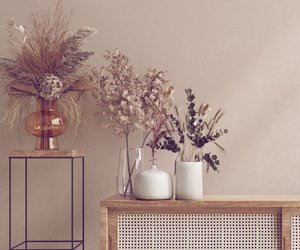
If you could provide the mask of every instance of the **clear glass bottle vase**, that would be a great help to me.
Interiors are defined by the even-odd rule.
[[[143,149],[141,148],[121,148],[120,151],[119,159],[119,163],[117,177],[117,195],[119,195],[123,197],[128,196],[133,197],[134,178],[137,171],[141,171],[143,167]]]

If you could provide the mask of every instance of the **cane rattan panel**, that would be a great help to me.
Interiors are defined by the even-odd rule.
[[[173,249],[203,249],[207,250],[218,249],[222,250],[255,249],[261,249],[270,250],[281,249],[281,214],[119,214],[117,227],[118,233],[118,240],[117,245],[119,250],[145,250],[162,249],[166,250]],[[298,237],[300,230],[300,219],[298,219]],[[294,249],[300,249],[299,247]]]
[[[291,240],[292,250],[299,250],[300,248],[300,215],[293,215],[291,218],[291,229],[292,227],[291,234]]]

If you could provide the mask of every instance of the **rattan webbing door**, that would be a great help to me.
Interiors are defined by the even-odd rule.
[[[183,249],[215,250],[250,249],[266,249],[270,250],[281,249],[281,215],[277,214],[120,214],[118,216],[117,231],[117,249],[122,250],[147,250],[160,249],[164,250]]]

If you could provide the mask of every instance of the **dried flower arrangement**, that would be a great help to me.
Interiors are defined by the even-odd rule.
[[[221,136],[227,133],[227,129],[214,129],[224,114],[220,109],[210,120],[207,120],[209,108],[208,104],[203,104],[196,110],[195,97],[190,88],[186,90],[188,105],[188,109],[184,121],[181,121],[177,108],[174,103],[173,94],[174,90],[166,76],[166,71],[160,71],[155,68],[147,70],[143,77],[139,77],[129,59],[117,49],[113,52],[107,51],[104,57],[108,64],[103,66],[99,77],[99,84],[98,103],[101,107],[105,118],[109,121],[105,126],[113,129],[114,133],[120,136],[125,136],[126,149],[128,153],[129,145],[129,134],[139,129],[147,132],[142,144],[143,147],[148,137],[150,138],[146,145],[151,148],[152,156],[152,164],[155,164],[155,151],[161,149],[171,151],[179,154],[180,161],[205,161],[208,167],[218,170],[219,161],[216,155],[211,155],[211,153],[204,153],[203,149],[205,145],[211,142],[217,145],[220,149],[225,150],[215,141]],[[126,186],[124,196],[128,189],[132,191],[132,182],[131,177],[135,164],[130,166],[129,161],[129,157],[127,154],[127,167],[128,180]]]
[[[9,51],[14,59],[0,58],[0,72],[2,77],[0,85],[6,96],[5,107],[6,112],[3,120],[7,122],[12,126],[15,120],[22,122],[25,116],[29,111],[32,98],[50,100],[58,100],[58,106],[76,128],[82,121],[81,105],[80,101],[82,96],[95,88],[95,76],[94,71],[89,67],[84,64],[95,52],[86,51],[81,48],[85,43],[95,35],[96,31],[95,29],[87,27],[80,28],[74,33],[69,34],[68,30],[70,19],[70,15],[65,15],[62,5],[62,0],[59,0],[53,14],[49,11],[45,11],[41,13],[32,13],[29,20],[30,26],[29,32],[21,25],[17,26],[14,19],[9,20],[5,28],[8,33],[8,37]]]
[[[228,132],[228,129],[216,129],[216,126],[224,114],[220,108],[210,119],[208,119],[209,105],[207,104],[202,104],[196,109],[195,96],[190,88],[185,90],[187,97],[187,112],[185,115],[185,121],[180,120],[180,115],[176,106],[175,109],[175,114],[170,114],[169,125],[168,124],[169,129],[165,131],[161,141],[157,144],[156,148],[170,151],[174,153],[178,153],[179,160],[188,162],[199,161],[203,161],[207,163],[207,169],[211,168],[216,171],[218,171],[219,160],[215,154],[207,153],[203,152],[204,147],[209,143],[213,143],[224,152],[224,148],[216,142],[219,138]]]
[[[98,104],[102,107],[104,118],[110,122],[104,127],[112,128],[115,134],[121,136],[125,136],[126,147],[129,148],[129,134],[142,127],[142,124],[145,118],[145,112],[142,107],[143,106],[141,98],[142,92],[142,84],[137,73],[136,72],[128,57],[121,53],[118,49],[113,52],[109,51],[104,55],[105,60],[109,62],[107,65],[102,66],[99,78]]]
[[[108,64],[101,67],[99,79],[98,105],[103,109],[104,118],[110,122],[104,126],[113,129],[114,134],[125,137],[127,160],[127,166],[129,178],[126,185],[126,189],[123,195],[126,195],[128,188],[132,196],[133,186],[131,178],[133,168],[129,162],[129,134],[142,126],[141,124],[145,117],[144,111],[142,108],[142,103],[140,98],[141,94],[141,82],[135,70],[128,57],[121,53],[118,49],[113,52],[109,51],[103,56],[108,63]]]
[[[113,52],[107,51],[104,57],[108,64],[103,66],[99,77],[99,86],[98,103],[102,108],[104,117],[110,122],[104,126],[114,129],[113,130],[115,134],[121,136],[125,136],[125,146],[129,150],[129,134],[137,130],[147,131],[142,143],[141,147],[143,147],[149,135],[153,134],[148,144],[152,151],[152,161],[154,165],[154,155],[157,144],[162,135],[161,131],[166,129],[165,124],[168,118],[167,114],[172,105],[173,95],[173,87],[169,86],[169,81],[166,77],[164,71],[159,71],[154,68],[147,71],[143,77],[139,77],[127,56],[123,54],[118,49]],[[129,160],[127,159],[128,176],[131,177],[134,167],[129,165]],[[129,188],[132,190],[132,182],[129,177],[125,192]]]

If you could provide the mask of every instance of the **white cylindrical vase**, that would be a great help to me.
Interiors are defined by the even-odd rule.
[[[203,198],[203,189],[202,162],[177,162],[175,168],[176,166],[176,199],[183,200],[198,200]]]
[[[135,175],[134,186],[134,197],[138,199],[151,200],[158,200],[171,199],[173,196],[173,187],[172,178],[170,174],[166,172],[159,169],[156,165],[152,165],[151,169],[149,169],[139,172]]]

